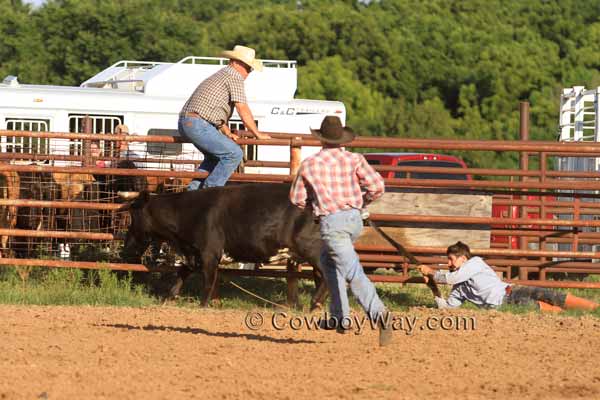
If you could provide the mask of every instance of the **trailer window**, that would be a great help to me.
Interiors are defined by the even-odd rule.
[[[257,145],[248,144],[242,146],[244,154],[244,159],[247,161],[253,161],[258,159],[257,149]],[[238,130],[245,130],[246,128],[241,120],[230,120],[228,124],[231,131]],[[258,128],[258,121],[255,120],[255,124],[256,124]]]
[[[413,160],[411,161],[398,161],[397,166],[433,167],[456,168],[464,168],[461,164],[455,162],[428,160]],[[412,179],[435,179],[458,180],[468,180],[467,175],[465,174],[433,173],[416,172],[410,173]],[[407,178],[407,172],[396,172],[394,178]]]
[[[89,117],[91,128],[87,131],[94,134],[112,134],[118,124],[123,124],[124,116],[99,115],[69,114],[69,131],[73,133],[85,133],[86,129],[85,124],[86,117]],[[114,155],[118,150],[114,141],[106,141],[102,140],[100,143],[101,155],[109,157]],[[83,140],[71,140],[69,146],[69,154],[79,156],[83,155]]]
[[[50,149],[50,144],[49,139],[45,138],[13,137],[7,136],[1,136],[0,140],[2,152],[15,153],[48,154]],[[49,131],[49,120],[39,119],[11,118],[6,118],[5,121],[7,130],[18,130],[40,132],[45,132]]]
[[[147,150],[149,154],[160,157],[163,156],[178,156],[182,154],[183,150],[183,143],[147,143]],[[149,135],[178,137],[180,136],[177,129],[158,129],[154,128],[148,130],[147,134]]]

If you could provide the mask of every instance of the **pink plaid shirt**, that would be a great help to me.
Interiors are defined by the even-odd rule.
[[[342,210],[347,210],[352,208],[361,209],[363,205],[362,185],[366,190],[366,201],[370,202],[380,197],[384,192],[384,182],[381,176],[370,166],[362,155],[346,151],[341,148],[324,148],[318,153],[303,161],[292,185],[290,193],[290,199],[292,203],[301,208],[305,208],[309,201],[312,205],[315,216],[327,215]]]

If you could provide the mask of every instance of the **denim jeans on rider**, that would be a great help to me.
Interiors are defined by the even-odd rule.
[[[324,243],[321,253],[321,262],[324,268],[325,277],[329,286],[331,296],[330,311],[331,315],[339,321],[350,316],[350,309],[348,299],[346,283],[348,283],[352,292],[364,310],[373,321],[386,309],[378,296],[374,285],[365,274],[353,245],[362,231],[363,223],[359,209],[353,209],[334,213],[320,218],[320,232]]]
[[[243,158],[243,154],[241,148],[236,143],[220,132],[212,125],[203,119],[199,118],[180,117],[178,125],[178,129],[181,136],[191,141],[197,149],[201,151],[204,155],[204,159],[198,168],[198,172],[209,172],[208,177],[203,181],[194,179],[188,186],[188,190],[197,190],[203,188],[218,186],[224,186],[228,179],[238,166]]]

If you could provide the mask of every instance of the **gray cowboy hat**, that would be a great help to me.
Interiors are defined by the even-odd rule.
[[[350,127],[343,127],[340,118],[336,116],[326,116],[322,122],[320,129],[311,129],[311,134],[323,142],[337,144],[347,143],[352,141],[356,135]]]

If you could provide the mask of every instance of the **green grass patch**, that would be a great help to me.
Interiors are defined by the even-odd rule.
[[[0,304],[65,305],[94,305],[139,307],[161,304],[168,290],[175,280],[175,274],[158,274],[113,272],[108,270],[90,270],[26,267],[5,267],[0,270]],[[285,305],[287,296],[287,285],[285,279],[250,277],[228,277],[221,274],[218,292],[220,301],[212,305],[217,308],[246,310],[260,308],[273,309],[274,305],[246,293],[231,284],[230,281],[265,299],[278,304]],[[393,311],[405,311],[412,307],[436,307],[431,292],[425,285],[412,284],[404,285],[399,284],[379,283],[376,288],[383,302]],[[184,307],[199,307],[202,301],[203,285],[201,274],[192,274],[184,285],[181,298],[173,304]],[[308,312],[312,295],[316,289],[310,280],[300,280],[299,285],[299,297],[302,308],[297,312]],[[595,301],[600,303],[600,290],[584,289],[556,289]],[[538,312],[535,306],[502,305],[498,311],[516,314]],[[592,315],[600,318],[600,309],[592,312],[568,311],[562,314],[574,316]],[[449,286],[441,285],[442,295],[447,296],[450,290]],[[351,307],[358,310],[361,306],[350,296]],[[587,277],[586,281],[600,281],[600,277]],[[477,309],[472,304],[466,304],[461,307],[467,309]]]
[[[61,269],[57,268],[49,269],[21,267],[3,268],[0,277],[0,303],[7,304],[65,305],[93,305],[136,306],[145,306],[157,303],[156,298],[150,296],[142,285],[133,284],[131,274],[123,275],[107,270],[95,270]]]

